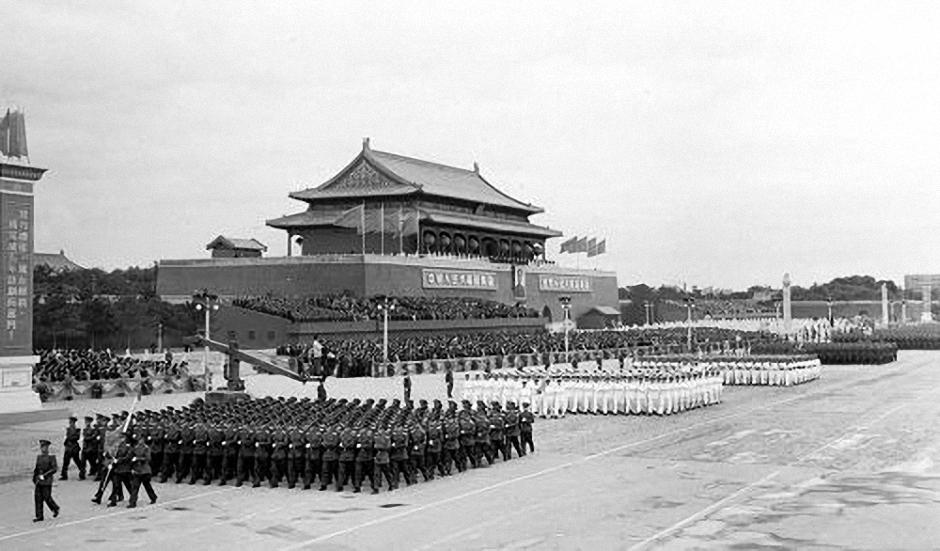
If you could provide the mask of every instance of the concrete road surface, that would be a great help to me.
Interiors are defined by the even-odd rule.
[[[64,510],[59,519],[32,524],[32,485],[20,467],[0,475],[0,550],[66,549],[260,550],[291,549],[427,549],[939,549],[940,541],[940,352],[904,352],[897,363],[886,366],[826,366],[821,380],[792,388],[727,387],[722,405],[667,418],[580,416],[536,423],[537,454],[379,495],[164,484],[156,486],[160,502],[132,510],[91,505],[92,482],[57,482],[54,494]],[[35,435],[61,432],[60,426],[25,426],[0,428],[3,457],[15,455],[10,443],[23,447]],[[396,381],[336,382],[335,393],[354,392],[357,384],[382,393],[397,393]],[[416,392],[428,396],[440,394],[438,378],[417,377]]]

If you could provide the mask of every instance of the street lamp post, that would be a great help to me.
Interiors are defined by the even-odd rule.
[[[196,310],[204,311],[204,338],[208,341],[210,338],[210,312],[219,310],[219,300],[218,296],[210,293],[205,288],[204,290],[194,293],[193,298]],[[207,343],[204,349],[204,379],[206,391],[210,390],[210,375],[209,363],[210,349]]]
[[[163,350],[163,326],[162,322],[158,322],[158,332],[157,336],[158,344],[158,353],[162,354]]]
[[[564,333],[565,359],[567,364],[570,360],[570,342],[569,338],[570,320],[571,296],[563,296],[558,299],[564,312]]]
[[[387,296],[385,297],[383,302],[376,307],[383,312],[383,361],[386,365],[388,362],[388,332],[389,312],[395,310],[397,305],[395,301],[389,301]]]
[[[646,320],[646,324],[647,326],[651,325],[651,314],[652,304],[648,301],[644,301],[644,305]]]
[[[832,313],[833,300],[831,296],[827,296],[827,314],[830,325],[831,327],[833,324],[833,311]]]
[[[695,307],[695,302],[693,297],[686,297],[687,311],[687,323],[688,327],[687,332],[687,347],[690,354],[692,351],[692,340],[693,334],[692,330],[693,314],[693,310]]]

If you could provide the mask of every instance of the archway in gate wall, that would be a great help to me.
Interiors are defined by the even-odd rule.
[[[542,317],[546,319],[547,323],[551,323],[552,321],[552,313],[550,307],[547,305],[545,305],[542,310]]]

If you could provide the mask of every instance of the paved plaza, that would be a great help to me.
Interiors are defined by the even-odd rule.
[[[32,485],[28,479],[38,437],[49,437],[60,456],[64,422],[0,427],[0,549],[358,549],[937,549],[940,539],[940,352],[902,352],[899,361],[885,366],[826,366],[820,380],[798,387],[727,387],[722,405],[670,417],[572,416],[561,420],[536,422],[535,455],[376,495],[260,488],[157,484],[160,502],[133,510],[91,505],[94,482],[57,481],[54,493],[64,512],[58,519],[32,524]],[[371,380],[331,380],[328,387],[334,396],[398,396],[401,379]],[[248,377],[249,388],[257,394],[315,395],[315,387],[260,374]],[[127,409],[131,398],[67,403],[76,413]],[[441,376],[415,376],[414,398],[443,397]],[[145,397],[143,408],[186,404],[195,394]]]

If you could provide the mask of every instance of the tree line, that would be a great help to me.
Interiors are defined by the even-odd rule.
[[[144,268],[134,267],[109,272],[99,269],[86,269],[59,271],[40,265],[34,269],[34,294],[33,345],[35,349],[62,348],[109,348],[113,350],[136,349],[156,347],[161,340],[164,347],[181,347],[184,338],[196,334],[197,314],[187,305],[174,305],[161,301],[156,295],[156,267]]]

